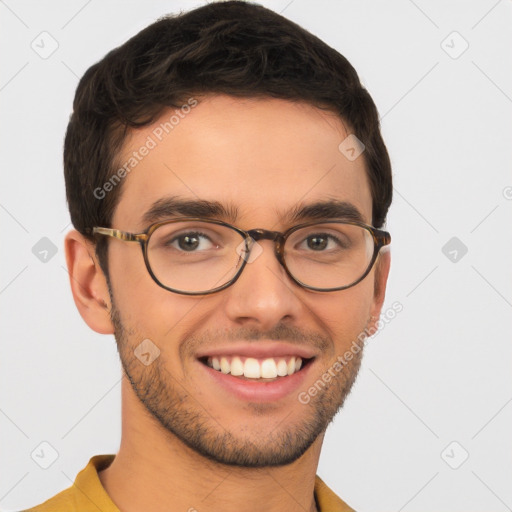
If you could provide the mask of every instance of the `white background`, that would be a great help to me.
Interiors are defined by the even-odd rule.
[[[343,410],[328,429],[318,473],[334,491],[358,511],[512,511],[512,374],[511,370],[512,250],[510,222],[512,205],[512,2],[508,0],[460,1],[393,0],[384,2],[282,0],[261,2],[313,32],[351,60],[381,113],[383,134],[393,162],[395,194],[387,226],[392,235],[392,266],[385,309],[398,300],[404,309],[367,345],[362,371]],[[63,236],[70,228],[65,196],[62,165],[63,138],[78,80],[90,65],[161,15],[198,6],[200,2],[154,1],[142,2],[83,0],[44,2],[0,1],[0,52],[1,163],[0,214],[1,229],[0,304],[1,309],[0,508],[15,511],[42,501],[69,486],[93,454],[117,452],[120,439],[120,368],[113,336],[99,336],[85,325],[72,302],[63,250]],[[48,469],[40,468],[30,454],[45,440],[60,454]],[[60,45],[51,56],[43,60],[30,46],[46,30]],[[44,236],[56,245],[57,254],[43,264],[31,249]],[[457,465],[467,451],[469,458],[456,470],[447,464]],[[457,237],[456,246],[441,250],[452,237]],[[470,47],[453,59],[464,47],[464,39]]]

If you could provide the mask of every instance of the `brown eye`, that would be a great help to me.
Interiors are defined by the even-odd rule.
[[[199,251],[211,249],[214,246],[208,236],[202,233],[196,232],[187,233],[181,234],[168,241],[165,245],[182,251],[189,252],[196,252],[197,248]]]
[[[308,248],[312,249],[313,250],[324,250],[327,246],[328,242],[327,237],[321,235],[321,236],[308,237],[307,242]]]

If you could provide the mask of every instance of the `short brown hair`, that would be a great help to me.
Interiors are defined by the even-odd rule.
[[[380,132],[379,116],[374,102],[361,83],[355,70],[346,58],[318,38],[291,21],[263,6],[242,1],[228,1],[209,4],[178,15],[169,15],[153,23],[89,68],[82,78],[77,88],[64,145],[64,167],[67,199],[73,226],[92,241],[97,242],[87,231],[94,226],[109,227],[120,196],[122,183],[100,198],[94,192],[112,177],[118,165],[118,154],[130,129],[150,124],[165,110],[171,107],[180,108],[191,96],[220,93],[240,97],[271,97],[305,102],[335,112],[365,145],[364,155],[373,202],[373,226],[382,227],[392,198],[391,162]],[[96,243],[96,250],[102,269],[108,277],[106,236]]]

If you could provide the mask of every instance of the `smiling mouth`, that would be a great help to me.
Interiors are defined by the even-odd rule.
[[[284,356],[264,358],[258,358],[238,356],[223,356],[221,357],[205,357],[199,358],[200,362],[213,369],[227,375],[228,374],[241,379],[257,381],[272,381],[293,375],[304,369],[314,358],[302,358],[298,356]]]

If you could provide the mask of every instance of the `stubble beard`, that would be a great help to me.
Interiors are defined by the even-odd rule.
[[[145,408],[167,433],[176,438],[200,455],[223,465],[253,468],[288,465],[302,456],[326,428],[343,405],[356,379],[360,366],[363,352],[362,347],[334,378],[324,384],[319,392],[306,404],[302,404],[304,413],[301,418],[293,423],[287,422],[285,411],[282,421],[268,433],[252,432],[247,435],[227,430],[207,412],[209,408],[202,405],[165,367],[165,358],[162,354],[146,367],[135,357],[134,350],[144,337],[139,335],[135,330],[124,326],[111,294],[111,317],[115,330],[115,336],[122,366],[134,392]],[[273,405],[252,403],[247,404],[253,414],[264,415]]]

